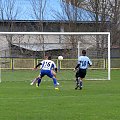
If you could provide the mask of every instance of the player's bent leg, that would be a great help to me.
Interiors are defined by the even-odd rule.
[[[38,82],[38,78],[39,76],[33,80],[30,84],[30,85],[34,85],[36,82],[37,80]]]
[[[79,87],[81,91],[83,87],[83,79],[85,78],[86,74],[86,69],[82,69],[81,72],[79,83]]]
[[[40,74],[37,79],[38,81],[36,85],[36,87],[40,87],[39,86],[41,82],[42,76],[43,78],[45,74],[44,70],[41,70]]]
[[[57,86],[57,80],[53,74],[53,72],[52,71],[48,71],[46,75],[52,79],[53,80],[54,86],[56,90],[60,90],[59,89]]]
[[[56,78],[56,72],[52,70],[51,71],[52,73],[55,78]],[[59,85],[59,82],[57,82],[57,85]]]
[[[55,78],[56,78],[56,72],[52,70],[51,71],[52,73]]]
[[[29,84],[32,85],[36,82],[36,78]]]
[[[57,88],[58,84],[57,80],[54,76],[52,77],[55,89],[55,90],[59,90],[58,86]]]
[[[76,85],[75,89],[77,90],[79,86],[79,77],[77,77],[76,80]]]
[[[80,87],[79,85],[80,89],[81,90],[83,86],[82,85],[82,80],[80,80]]]
[[[39,75],[38,79],[37,77],[38,83],[37,82],[36,87],[40,87],[39,86],[41,82],[42,76]]]
[[[57,81],[55,77],[52,77],[54,85],[55,86],[57,86]]]
[[[79,81],[79,87],[81,91],[83,87],[83,81],[82,83],[83,78],[80,78]]]
[[[79,86],[79,71],[77,71],[75,76],[76,78],[76,85],[75,89],[76,91]]]

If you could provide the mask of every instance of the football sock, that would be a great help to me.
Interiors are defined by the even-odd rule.
[[[41,81],[41,79],[39,78],[37,78],[38,82],[38,87],[40,85]]]
[[[54,86],[58,85],[57,84],[57,82],[56,78],[52,78],[53,80]]]
[[[75,90],[76,88],[76,91],[79,86],[79,80],[77,76],[76,78],[76,85]]]
[[[76,78],[76,85],[80,84],[79,83],[78,78]]]
[[[80,80],[80,87],[82,87],[82,80]]]

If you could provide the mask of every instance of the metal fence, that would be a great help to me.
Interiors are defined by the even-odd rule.
[[[2,58],[0,59],[1,61],[1,69],[9,69],[13,70],[22,69],[31,69],[35,67],[42,59],[22,58]],[[57,68],[62,69],[72,69],[76,66],[77,62],[77,59],[64,59],[61,61],[57,60],[59,59],[54,59],[52,60],[56,63],[57,67]],[[93,69],[106,69],[107,67],[107,59],[91,59],[93,64],[94,65],[90,68]],[[112,58],[111,61],[111,69],[120,69],[120,58]]]

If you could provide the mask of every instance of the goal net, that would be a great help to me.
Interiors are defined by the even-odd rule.
[[[88,33],[81,35],[81,40],[83,41],[78,41],[78,58],[81,54],[81,51],[85,49],[87,53],[87,56],[90,57],[90,58],[92,62],[92,67],[89,68],[87,74],[86,79],[91,80],[110,80],[110,33],[106,33],[106,32],[101,33],[97,32],[99,33],[90,33],[90,34]]]
[[[2,76],[2,81],[11,81],[22,80],[22,81],[26,80],[30,80],[31,75],[31,79],[35,77],[40,73],[38,72],[32,73],[31,70],[37,64],[42,60],[46,54],[52,56],[53,61],[55,62],[59,70],[57,76],[59,80],[75,80],[75,74],[73,71],[77,63],[78,56],[80,55],[82,49],[86,49],[87,51],[87,56],[92,60],[93,66],[88,69],[86,79],[99,80],[110,80],[110,33],[108,32],[0,32],[0,37],[1,45],[0,43],[1,64]],[[61,61],[58,60],[58,56],[63,56],[64,59]],[[15,78],[15,77],[17,73],[18,78]],[[6,76],[8,73],[9,77]],[[18,73],[16,72],[19,71]]]

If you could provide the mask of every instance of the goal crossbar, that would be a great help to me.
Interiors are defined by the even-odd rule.
[[[0,32],[1,36],[2,34],[5,35],[12,35],[13,33],[17,35],[24,35],[22,34],[27,35],[79,35],[79,34],[83,35],[87,34],[85,35],[93,35],[106,34],[110,35],[110,32]]]

